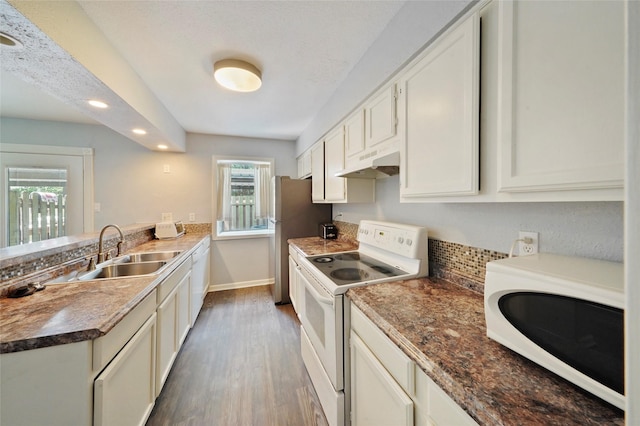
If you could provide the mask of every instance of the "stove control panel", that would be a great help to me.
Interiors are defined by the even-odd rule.
[[[423,250],[426,250],[427,244],[427,232],[426,228],[409,225],[391,223],[387,222],[367,221],[364,220],[360,222],[358,237],[358,241],[374,247],[380,248],[410,258],[421,258]]]

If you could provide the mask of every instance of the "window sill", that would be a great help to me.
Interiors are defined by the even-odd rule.
[[[212,240],[224,240],[243,239],[266,238],[271,237],[274,233],[274,229],[266,229],[259,231],[235,231],[225,232],[219,235],[213,234],[212,236]]]

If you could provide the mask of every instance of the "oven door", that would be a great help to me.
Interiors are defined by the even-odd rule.
[[[321,285],[306,268],[302,267],[299,270],[299,300],[302,307],[300,321],[327,375],[336,391],[342,390],[344,386],[343,379],[343,356],[344,352],[342,335],[343,319],[343,295],[335,296],[324,289]]]

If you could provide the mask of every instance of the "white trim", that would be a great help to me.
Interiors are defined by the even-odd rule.
[[[626,302],[625,316],[626,368],[626,424],[631,425],[639,424],[640,418],[640,345],[639,337],[640,333],[640,266],[637,261],[640,255],[640,139],[640,96],[638,91],[640,87],[640,54],[637,50],[640,46],[640,2],[628,1],[626,5],[627,17],[627,41],[626,87],[624,92],[628,93],[626,107],[626,153],[625,220],[625,280]]]
[[[211,285],[207,288],[207,292],[214,292],[226,290],[236,289],[268,285],[274,284],[274,278],[268,278],[270,279],[265,279],[232,283],[221,284]]]
[[[215,235],[216,233],[212,233],[212,240],[215,241],[225,240],[244,239],[262,238],[266,238],[270,237],[274,235],[274,229],[263,229],[265,230],[247,231],[231,231],[225,232],[220,235]]]

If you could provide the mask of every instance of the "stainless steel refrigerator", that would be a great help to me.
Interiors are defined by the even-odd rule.
[[[274,233],[271,240],[270,253],[271,262],[275,265],[274,274],[274,282],[271,286],[271,292],[276,304],[286,303],[290,302],[289,292],[288,239],[313,236],[318,236],[318,224],[332,221],[332,204],[312,204],[311,189],[311,180],[304,180],[292,179],[287,176],[273,176],[272,181],[272,203],[270,211],[270,226],[274,228]]]

